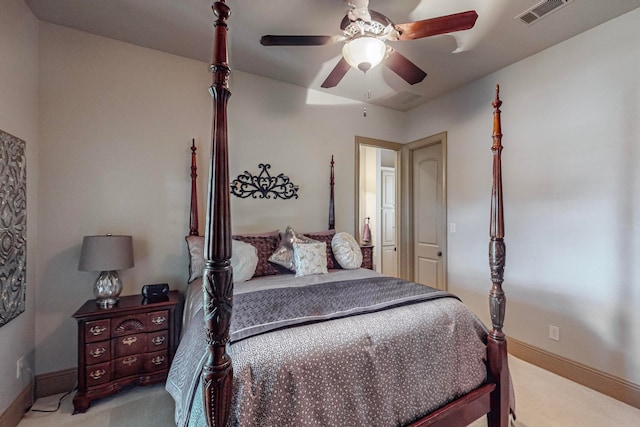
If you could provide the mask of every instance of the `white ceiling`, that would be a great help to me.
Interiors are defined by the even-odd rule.
[[[479,16],[474,28],[461,32],[409,41],[392,42],[392,46],[428,73],[424,81],[411,86],[385,67],[376,67],[365,74],[352,68],[335,88],[323,90],[320,86],[341,56],[341,45],[293,47],[261,46],[259,40],[263,34],[318,35],[340,35],[339,25],[347,7],[343,0],[227,0],[232,12],[229,22],[230,62],[232,68],[309,88],[405,111],[415,107],[433,98],[569,38],[640,6],[640,0],[575,0],[528,26],[514,18],[541,1],[534,0],[370,0],[370,8],[381,12],[397,24],[475,9]],[[40,20],[206,62],[211,62],[213,16],[210,0],[24,0]]]

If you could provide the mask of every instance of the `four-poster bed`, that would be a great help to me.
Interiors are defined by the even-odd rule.
[[[505,253],[502,206],[500,102],[497,89],[494,103],[493,172],[489,257],[491,274],[490,309],[493,329],[488,332],[463,304],[447,295],[425,302],[418,302],[339,319],[278,330],[249,338],[234,339],[230,332],[234,303],[244,302],[254,291],[235,290],[231,265],[232,243],[230,215],[227,126],[228,79],[230,71],[227,61],[227,21],[231,10],[222,0],[212,6],[216,19],[212,71],[213,125],[204,245],[204,270],[202,274],[202,301],[206,342],[198,345],[207,348],[199,363],[183,363],[197,352],[190,348],[177,355],[171,371],[183,373],[183,378],[169,379],[167,388],[176,399],[177,422],[181,425],[225,426],[229,423],[247,425],[315,425],[377,425],[395,418],[389,425],[434,426],[464,426],[487,413],[489,427],[508,427],[510,404],[510,386],[505,336],[502,330],[506,302],[502,288]],[[398,333],[410,341],[399,341],[395,334],[389,342],[375,343],[377,334],[386,336],[386,328],[395,330],[394,319],[417,321],[423,315],[429,322],[438,319],[455,317],[455,323],[447,325],[455,334],[438,338],[439,334],[431,334],[421,348],[427,349],[430,357],[402,358],[414,341],[421,339],[410,328],[428,330],[425,324],[415,325]],[[273,374],[275,378],[269,387],[259,377],[264,367],[249,358],[262,355],[268,366],[272,359],[284,360],[291,353],[298,353],[297,342],[311,346],[318,340],[328,352],[320,356],[325,362],[313,366],[313,357],[297,359],[284,374]],[[262,388],[275,388],[277,381],[298,390],[316,385],[303,382],[305,377],[336,384],[330,395],[311,387],[306,395],[277,394],[278,390],[266,390],[271,394],[254,404],[249,400]],[[356,401],[343,402],[352,392],[341,376],[349,376],[352,366],[338,362],[353,357],[346,351],[356,351],[352,340],[365,344],[366,360],[347,382],[361,390]],[[447,371],[460,377],[454,389],[433,398],[438,406],[429,406],[418,397],[439,386]],[[194,366],[201,366],[201,374],[185,387],[193,392],[189,399],[179,403],[178,389]],[[424,370],[424,359],[442,359],[426,380],[415,373]],[[327,406],[337,407],[354,418],[337,422]],[[410,411],[402,405],[388,408],[387,400],[397,399],[400,393],[406,406],[417,405]],[[191,327],[180,345],[198,339],[202,333]],[[360,378],[378,369],[376,388]],[[287,416],[272,413],[278,405],[286,406]],[[371,356],[381,348],[388,359]],[[418,398],[404,390],[416,387]],[[338,361],[333,365],[326,363],[332,356]],[[308,401],[317,396],[326,403]],[[357,280],[378,280],[366,275]],[[197,221],[197,213],[192,210],[191,219]],[[353,331],[361,326],[363,336]],[[322,376],[326,371],[332,372],[328,379]],[[349,330],[348,337],[343,337],[340,332]],[[178,411],[184,417],[178,422]],[[296,336],[294,330],[305,331]],[[201,411],[203,419],[196,419]]]

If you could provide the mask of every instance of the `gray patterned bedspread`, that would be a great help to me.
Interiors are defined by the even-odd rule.
[[[468,308],[455,298],[440,298],[312,324],[308,323],[247,337],[227,346],[234,365],[234,393],[230,426],[390,426],[405,425],[482,384],[486,380],[485,353],[486,328]],[[205,426],[199,377],[205,354],[204,323],[193,320],[185,333],[171,368],[166,387],[176,402],[175,420],[178,426]],[[239,295],[235,296],[234,309],[238,308]],[[202,319],[201,309],[193,319]],[[322,288],[327,284],[313,285]]]
[[[335,319],[438,298],[455,296],[446,292],[422,285],[387,276],[379,276],[364,279],[346,280],[327,283],[321,286],[309,285],[304,287],[268,289],[234,296],[234,306],[230,329],[230,343],[278,329],[302,324]]]

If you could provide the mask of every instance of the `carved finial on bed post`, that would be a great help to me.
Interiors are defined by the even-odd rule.
[[[197,148],[195,145],[195,139],[192,139],[191,154],[191,192],[190,213],[190,217],[189,236],[199,236],[198,210],[197,189],[197,167],[196,154]]]
[[[230,70],[227,60],[227,28],[226,20],[230,14],[230,8],[222,1],[216,1],[212,7],[216,19],[214,25],[213,61],[211,67],[213,81],[210,91],[213,101],[212,145],[210,163],[204,250],[205,264],[203,275],[204,313],[206,328],[207,356],[202,373],[203,396],[206,421],[209,426],[226,427],[230,412],[233,382],[232,362],[226,351],[226,345],[229,339],[229,330],[233,298],[233,281],[231,263],[231,231],[228,159],[227,104],[231,94],[227,87]]]
[[[335,218],[334,195],[334,158],[333,154],[331,158],[330,169],[330,192],[329,215],[329,230],[335,230]]]
[[[502,137],[501,128],[500,107],[502,102],[499,98],[499,85],[496,85],[496,97],[492,104],[494,111],[492,155],[493,153],[493,179],[491,205],[489,260],[491,272],[492,288],[490,292],[490,311],[493,328],[490,334],[497,340],[505,340],[502,328],[504,323],[506,300],[502,287],[504,276],[506,249],[504,242],[504,229],[502,181],[501,153],[503,148],[501,144]]]

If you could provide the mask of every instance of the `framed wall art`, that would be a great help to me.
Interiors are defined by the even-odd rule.
[[[27,221],[26,172],[25,141],[0,130],[0,327],[16,317],[25,310],[26,274],[26,231]]]

